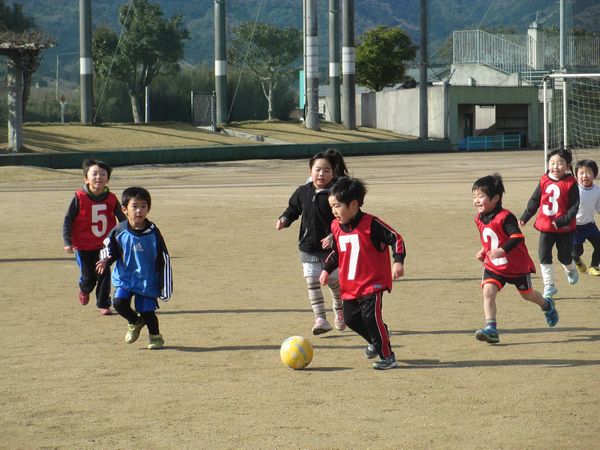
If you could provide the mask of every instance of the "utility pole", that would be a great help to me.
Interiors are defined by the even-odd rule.
[[[226,49],[226,43],[225,0],[214,0],[215,54],[215,82],[216,104],[216,117],[217,125],[226,123],[228,119],[227,116],[227,72]]]
[[[92,124],[93,93],[92,50],[92,19],[91,0],[80,0],[80,84],[81,122],[84,124]]]
[[[340,21],[339,0],[329,0],[329,68],[330,102],[330,114],[331,120],[335,123],[341,123],[340,102]]]
[[[342,89],[342,122],[345,128],[352,130],[356,129],[355,79],[355,56],[354,33],[354,0],[343,0],[342,29],[342,76],[343,80]]]
[[[307,0],[306,7],[307,22],[306,41],[306,112],[305,126],[309,129],[319,130],[318,103],[318,91],[319,77],[318,54],[318,39],[317,16],[317,0]]]
[[[559,15],[559,63],[561,72],[566,72],[565,68],[566,64],[565,59],[566,35],[566,23],[565,4],[565,0],[560,0]]]
[[[427,17],[427,0],[420,0],[420,29],[420,62],[419,101],[420,121],[419,119],[419,139],[428,139],[428,78],[427,74],[428,58],[428,40]]]

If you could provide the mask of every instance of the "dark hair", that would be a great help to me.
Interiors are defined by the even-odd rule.
[[[147,201],[149,211],[151,207],[151,197],[149,191],[142,187],[128,187],[123,191],[122,196],[121,202],[122,206],[127,207],[129,202],[133,199],[137,199]]]
[[[480,190],[484,193],[491,199],[495,196],[499,195],[499,203],[501,206],[503,194],[505,193],[505,190],[502,178],[498,172],[494,174],[482,177],[475,181],[472,188],[472,192]]]
[[[335,182],[330,191],[330,196],[332,196],[338,201],[348,206],[352,201],[357,200],[359,208],[363,205],[365,196],[367,192],[366,185],[359,179],[348,177],[341,177]]]
[[[345,163],[343,156],[339,151],[333,148],[328,148],[324,154],[329,158],[332,163],[335,177],[349,176],[348,170]]]
[[[311,157],[309,161],[309,168],[312,168],[316,160],[321,159],[325,159],[328,161],[332,168],[334,178],[342,176],[348,176],[348,171],[341,153],[335,149],[330,148],[323,152],[319,152]]]
[[[575,167],[575,175],[576,175],[579,168],[585,167],[591,170],[596,178],[598,174],[598,166],[596,162],[592,160],[586,159],[585,159],[583,160],[578,161]]]
[[[569,167],[573,166],[572,165],[572,160],[573,160],[571,151],[567,149],[558,149],[551,151],[547,156],[547,161],[548,163],[552,156],[558,155],[563,159],[564,159]]]
[[[82,165],[84,177],[88,178],[87,177],[88,172],[90,168],[91,167],[95,165],[96,165],[103,169],[107,171],[108,178],[110,181],[110,175],[111,177],[112,170],[111,166],[107,163],[103,161],[91,159],[85,159]]]

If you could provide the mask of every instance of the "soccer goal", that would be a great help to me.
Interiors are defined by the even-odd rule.
[[[588,74],[570,74],[558,73],[549,75],[544,79],[542,92],[544,127],[544,145],[545,157],[549,151],[559,148],[566,148],[574,151],[585,148],[600,148],[600,73]]]

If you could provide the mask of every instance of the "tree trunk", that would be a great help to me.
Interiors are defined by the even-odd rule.
[[[139,124],[143,121],[141,119],[140,108],[140,103],[139,96],[136,92],[130,91],[129,94],[131,103],[133,120],[135,124]]]
[[[273,113],[274,93],[274,87],[270,81],[269,80],[268,95],[268,119],[269,121],[273,120]]]
[[[20,56],[14,56],[7,59],[7,78],[8,128],[8,150],[14,152],[18,152],[22,150],[23,143],[22,140],[22,119],[23,115],[22,110],[23,78],[21,67]]]

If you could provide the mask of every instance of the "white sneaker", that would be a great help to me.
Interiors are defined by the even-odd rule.
[[[332,328],[328,321],[325,318],[321,317],[316,317],[315,320],[314,327],[313,325],[312,331],[313,335],[318,335],[326,333],[332,330]]]
[[[338,310],[334,310],[334,324],[335,328],[339,331],[341,331],[345,330],[347,326],[346,325],[344,318],[343,311],[342,309]]]
[[[577,283],[579,279],[579,274],[577,270],[578,269],[570,269],[572,270],[568,270],[567,273],[566,273],[569,284],[573,285]]]

